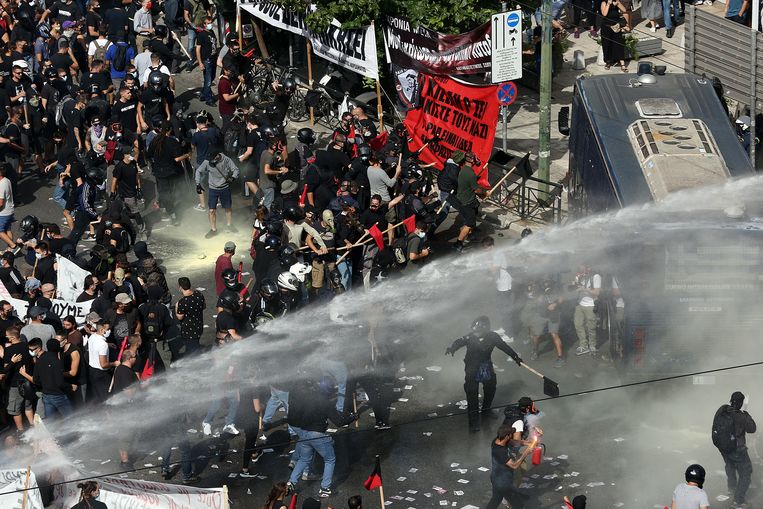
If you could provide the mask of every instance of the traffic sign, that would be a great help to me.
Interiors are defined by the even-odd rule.
[[[498,83],[520,79],[522,75],[522,24],[521,11],[517,10],[493,15],[491,25],[492,31],[491,62],[492,83]]]
[[[508,82],[501,85],[498,89],[497,93],[499,102],[503,106],[507,106],[512,104],[516,100],[517,96],[517,85],[513,82]]]

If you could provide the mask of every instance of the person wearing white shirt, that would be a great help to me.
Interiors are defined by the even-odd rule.
[[[174,94],[175,88],[174,79],[168,67],[161,63],[161,56],[155,52],[150,54],[150,64],[142,70],[138,67],[139,74],[138,74],[141,87],[143,87],[147,84],[149,77],[153,71],[157,70],[168,77],[167,80],[170,89]],[[136,59],[136,69],[137,67],[137,57]]]
[[[594,312],[595,300],[598,296],[601,288],[601,276],[593,271],[587,264],[581,264],[580,269],[575,279],[575,286],[580,298],[574,314],[574,325],[579,341],[579,345],[576,350],[576,355],[584,355],[590,353],[595,356],[597,355],[597,340],[596,333],[598,322],[596,313]]]
[[[110,334],[110,324],[102,319],[95,312],[88,316],[88,320],[91,326],[95,326],[95,332],[91,334],[88,340],[88,362],[89,378],[88,389],[90,392],[88,399],[95,402],[101,402],[106,399],[111,379],[110,369],[114,368],[120,364],[119,360],[113,362],[109,362],[109,345],[106,340]]]
[[[147,79],[147,71],[151,65],[152,58],[152,54],[149,48],[149,40],[145,39],[143,43],[142,52],[135,57],[134,62],[140,86],[143,87]]]
[[[687,468],[685,475],[686,483],[679,484],[674,490],[671,509],[709,509],[709,502],[707,494],[703,489],[704,480],[706,475],[705,470],[701,465],[693,464]]]

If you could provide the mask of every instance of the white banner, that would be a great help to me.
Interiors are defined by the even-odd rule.
[[[80,267],[70,260],[57,254],[56,256],[57,268],[57,296],[61,299],[67,301],[75,301],[79,295],[84,289],[84,280],[86,276],[90,275],[90,272]]]
[[[85,318],[90,311],[92,301],[88,301],[83,303],[78,303],[71,301],[66,301],[59,299],[53,299],[52,302],[51,312],[62,319],[70,315],[74,316],[78,325],[83,325],[85,322]],[[11,298],[5,298],[13,307],[18,317],[23,320],[26,317],[28,305],[27,301]]]
[[[0,507],[5,508],[18,508],[22,507],[23,499],[23,491],[17,491],[27,487],[25,509],[44,509],[44,507],[39,490],[28,488],[37,488],[37,483],[36,478],[33,472],[30,472],[29,481],[26,480],[26,469],[16,469],[12,470],[0,470]]]
[[[144,509],[149,507],[153,509],[230,509],[226,487],[208,489],[115,477],[101,477],[95,480],[100,484],[100,495],[98,500],[102,502],[110,509]],[[54,487],[54,500],[52,506],[59,509],[68,509],[79,502],[80,492],[75,483],[71,482]],[[85,473],[77,472],[79,477],[86,477]]]
[[[239,5],[243,10],[273,26],[307,38],[311,41],[315,54],[329,61],[372,79],[379,80],[375,33],[373,25],[354,29],[342,29],[338,20],[333,20],[331,25],[324,31],[317,33],[308,29],[305,22],[305,14],[288,10],[274,3],[251,0],[243,0]]]

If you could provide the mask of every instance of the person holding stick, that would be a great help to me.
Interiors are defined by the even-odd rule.
[[[497,348],[504,352],[520,366],[522,362],[520,356],[509,346],[490,327],[490,319],[486,316],[479,316],[472,323],[471,332],[457,339],[444,352],[453,356],[460,348],[466,346],[465,365],[465,379],[464,388],[467,400],[469,426],[470,432],[476,432],[480,430],[479,417],[480,412],[478,396],[479,384],[483,384],[482,416],[489,418],[496,418],[491,408],[496,389],[496,377],[491,358],[493,349]]]
[[[464,155],[464,163],[458,175],[458,180],[455,197],[451,196],[452,203],[456,206],[463,220],[463,224],[459,232],[457,240],[455,244],[455,248],[459,253],[463,251],[464,243],[471,232],[477,225],[476,221],[479,209],[479,202],[478,198],[485,198],[489,196],[490,192],[478,184],[479,175],[475,173],[473,166],[481,163],[471,151]]]

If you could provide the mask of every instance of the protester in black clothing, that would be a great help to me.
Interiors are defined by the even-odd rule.
[[[7,342],[6,330],[12,327],[17,327],[20,329],[24,324],[18,317],[14,315],[14,308],[7,300],[0,300],[0,344],[5,345]]]
[[[720,451],[725,464],[725,469],[727,477],[727,484],[729,493],[734,493],[734,505],[741,506],[745,505],[746,494],[751,481],[752,465],[748,452],[746,442],[746,433],[756,433],[756,423],[747,411],[743,409],[745,397],[743,393],[736,391],[731,395],[730,404],[724,404],[717,410],[713,423],[713,433],[719,427],[717,423],[721,420],[730,418],[733,425],[733,445],[727,450]],[[712,438],[717,447],[716,437]]]
[[[33,425],[34,415],[32,401],[25,399],[20,393],[18,386],[26,380],[21,373],[22,366],[27,373],[32,373],[34,368],[34,360],[27,343],[21,340],[19,328],[12,327],[6,330],[5,334],[10,343],[5,349],[3,358],[4,364],[5,383],[9,390],[7,408],[7,413],[11,416],[18,431],[24,431],[23,418],[25,415],[29,424]]]
[[[203,73],[203,84],[200,97],[200,100],[206,102],[207,105],[214,105],[214,97],[211,90],[211,84],[214,78],[216,60],[219,49],[218,41],[213,30],[214,18],[207,16],[204,21],[204,25],[197,31],[194,51],[200,67]]]
[[[65,418],[72,414],[73,410],[68,395],[74,391],[74,387],[65,380],[63,364],[59,358],[61,347],[57,339],[53,338],[46,343],[47,351],[38,356],[34,369],[34,384],[40,387],[45,411],[45,420],[52,419],[57,413]]]
[[[192,288],[190,280],[186,277],[182,277],[178,279],[178,283],[182,296],[177,302],[175,308],[175,316],[180,324],[180,338],[175,341],[177,343],[175,351],[172,352],[173,358],[180,355],[180,350],[185,348],[185,354],[189,355],[195,352],[199,349],[199,343],[203,330],[203,325],[204,317],[203,312],[206,307],[205,299],[202,293]]]
[[[480,316],[473,321],[471,333],[455,340],[451,346],[447,348],[445,353],[452,355],[462,347],[466,346],[465,365],[465,379],[464,388],[467,398],[469,425],[470,431],[475,432],[480,430],[479,419],[480,413],[478,396],[479,384],[483,383],[483,392],[482,415],[494,419],[494,413],[491,408],[496,389],[496,377],[491,358],[493,349],[498,348],[514,360],[520,366],[522,360],[516,352],[502,340],[498,334],[490,330],[490,322],[488,317]]]
[[[240,394],[241,404],[239,408],[238,419],[242,425],[245,438],[244,447],[242,454],[242,470],[240,475],[243,477],[251,477],[255,476],[250,472],[250,463],[257,462],[263,453],[261,449],[256,448],[258,438],[260,433],[259,420],[259,416],[264,410],[264,403],[267,392],[265,388],[257,386],[256,384],[251,384],[244,387],[240,388]],[[247,378],[252,381],[257,377],[256,373],[250,372]]]
[[[179,177],[183,174],[182,161],[190,158],[190,152],[184,154],[180,142],[170,132],[171,128],[169,124],[165,123],[148,146],[147,154],[152,164],[152,171],[156,180],[159,205],[164,208],[169,215],[173,225],[178,226],[180,222],[176,212]]]
[[[165,350],[167,345],[162,345],[166,339],[167,332],[174,322],[167,307],[159,302],[163,294],[163,290],[158,286],[152,285],[147,287],[148,301],[140,305],[138,309],[140,314],[141,328],[141,332],[144,346],[149,346],[153,344],[158,352]],[[178,361],[178,357],[174,351],[171,355],[170,362]],[[172,349],[173,340],[170,344],[170,348]]]
[[[17,298],[23,293],[24,284],[24,280],[17,268],[14,265],[14,261],[15,257],[12,252],[5,252],[0,257],[0,280],[11,295]]]
[[[48,243],[43,241],[37,243],[35,250],[36,254],[36,260],[33,272],[34,277],[39,280],[42,284],[48,283],[57,284],[57,265],[55,256],[51,254]]]
[[[108,507],[102,502],[97,499],[100,493],[100,489],[99,484],[95,481],[85,481],[76,485],[81,490],[80,499],[78,503],[71,508],[74,509],[108,509]]]
[[[119,126],[134,134],[139,132],[139,126],[137,112],[137,106],[138,102],[137,98],[133,96],[133,92],[130,87],[123,83],[119,89],[119,98],[112,106],[112,114],[119,122]],[[112,130],[116,135],[117,131],[113,129],[114,121],[112,120]],[[107,138],[110,136],[107,131]]]
[[[491,442],[491,473],[492,495],[490,500],[486,506],[487,509],[497,509],[504,498],[510,503],[512,508],[521,508],[529,497],[515,488],[514,471],[518,469],[532,452],[534,447],[527,447],[523,453],[516,458],[509,446],[514,431],[511,425],[504,424],[499,427],[496,438]]]

